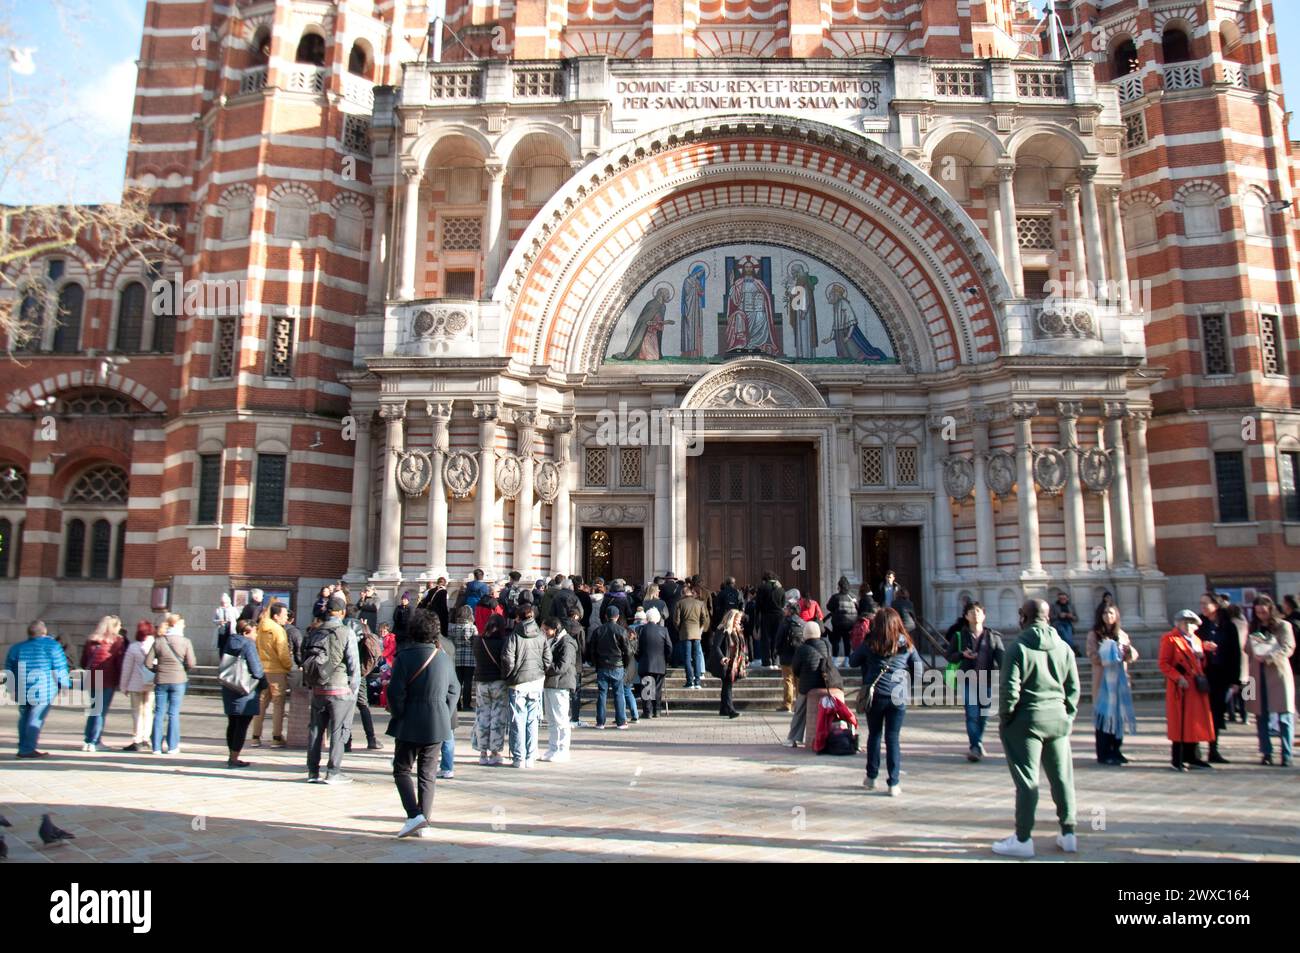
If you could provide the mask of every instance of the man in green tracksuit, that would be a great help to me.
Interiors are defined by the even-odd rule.
[[[1072,853],[1077,850],[1075,804],[1070,735],[1081,694],[1074,652],[1050,624],[1050,607],[1043,600],[1028,599],[1020,611],[1023,629],[1018,640],[1006,653],[1002,667],[999,709],[1001,737],[1016,790],[1016,834],[993,845],[993,852],[1010,857],[1033,857],[1034,849],[1031,837],[1037,805],[1040,761],[1046,770],[1061,829],[1056,841],[1061,850]]]

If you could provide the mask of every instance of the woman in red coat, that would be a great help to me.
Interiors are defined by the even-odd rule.
[[[1190,768],[1210,768],[1211,764],[1201,758],[1198,746],[1199,742],[1214,742],[1216,737],[1209,699],[1209,686],[1205,674],[1205,647],[1196,633],[1201,620],[1192,610],[1182,610],[1174,619],[1175,628],[1162,637],[1159,650],[1159,667],[1166,679],[1166,710],[1167,736],[1171,743],[1171,763],[1175,770],[1184,771]]]

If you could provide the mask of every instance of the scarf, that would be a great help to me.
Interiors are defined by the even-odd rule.
[[[1121,739],[1126,732],[1136,733],[1136,722],[1129,681],[1123,662],[1123,651],[1118,639],[1102,639],[1098,647],[1098,654],[1102,663],[1102,671],[1094,676],[1098,679],[1095,700],[1095,723],[1097,730]]]

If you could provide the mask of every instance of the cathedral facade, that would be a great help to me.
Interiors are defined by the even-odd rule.
[[[1281,594],[1300,581],[1300,420],[1293,409],[1296,269],[1292,168],[1270,2],[1067,2],[1054,36],[1029,4],[1007,0],[519,0],[490,3],[268,1],[227,5],[149,3],[128,173],[178,225],[176,243],[148,261],[98,261],[92,247],[46,257],[45,281],[82,290],[75,335],[60,321],[11,374],[0,419],[4,550],[0,607],[11,626],[40,615],[73,626],[112,606],[129,619],[166,605],[204,623],[220,592],[275,591],[306,609],[324,581],[372,582],[388,601],[439,576],[572,573],[640,581],[667,571],[752,583],[765,571],[824,600],[840,577],[875,584],[893,569],[927,619],[946,622],[970,596],[1008,628],[1024,595],[1068,591],[1084,616],[1111,591],[1131,632],[1159,632],[1206,588]],[[161,313],[136,297],[162,280],[239,290]]]

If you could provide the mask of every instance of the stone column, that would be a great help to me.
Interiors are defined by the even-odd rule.
[[[416,286],[420,231],[419,199],[421,176],[419,168],[410,167],[402,170],[406,178],[404,204],[403,250],[401,257],[401,275],[397,298],[404,300],[413,300],[416,296]]]
[[[1016,423],[1017,483],[1018,518],[1020,531],[1020,555],[1022,566],[1022,576],[1040,576],[1044,575],[1041,557],[1040,536],[1036,485],[1033,473],[1032,421],[1039,413],[1038,405],[1034,402],[1017,402],[1012,405],[1012,414]]]
[[[1017,297],[1024,297],[1025,291],[1023,270],[1018,233],[1017,215],[1014,189],[1015,165],[1011,164],[998,166],[1001,211],[1003,234],[1003,262],[1010,285]]]
[[[1130,517],[1132,511],[1123,428],[1123,423],[1128,414],[1127,406],[1122,402],[1107,402],[1105,406],[1106,426],[1106,439],[1111,455],[1115,475],[1110,491],[1112,525],[1114,533],[1115,564],[1121,568],[1133,568],[1133,540]]]
[[[574,574],[578,568],[573,561],[571,536],[572,532],[570,489],[571,450],[570,445],[574,428],[573,418],[551,418],[550,428],[554,436],[555,456],[560,479],[555,501],[553,505],[551,543],[551,573]]]
[[[1088,567],[1086,533],[1086,520],[1080,475],[1077,421],[1082,411],[1081,401],[1058,401],[1061,448],[1066,458],[1066,484],[1064,489],[1066,541],[1066,562],[1068,571],[1074,573],[1085,573]]]
[[[1097,171],[1095,167],[1085,166],[1080,169],[1083,223],[1086,243],[1088,272],[1095,288],[1099,289],[1103,287],[1107,277],[1099,204],[1097,200],[1095,178]]]
[[[1081,189],[1076,183],[1066,187],[1065,192],[1067,221],[1070,238],[1071,255],[1075,280],[1068,291],[1068,297],[1080,297],[1093,298],[1094,296],[1089,280],[1082,223],[1079,207]],[[1087,289],[1080,292],[1080,288]]]
[[[1133,307],[1127,258],[1126,240],[1124,232],[1120,202],[1121,189],[1117,187],[1108,188],[1111,243],[1113,258],[1110,272],[1112,279],[1118,286],[1118,305],[1121,311],[1126,314],[1131,313]]]
[[[484,167],[490,178],[487,209],[484,296],[490,295],[499,278],[505,241],[503,234],[503,222],[506,205],[504,192],[505,174],[505,165],[499,162],[490,162]]]
[[[534,566],[533,545],[535,532],[534,521],[534,441],[537,414],[533,411],[516,409],[513,416],[517,431],[517,449],[521,465],[521,485],[515,504],[513,568],[528,576],[535,576],[538,568]]]
[[[386,424],[386,436],[384,450],[384,482],[381,489],[382,495],[379,564],[376,577],[386,580],[397,580],[401,578],[401,546],[403,506],[396,479],[399,455],[404,449],[404,420],[406,403],[386,403],[381,406],[380,415]]]
[[[480,423],[480,469],[477,504],[476,537],[476,568],[482,568],[487,576],[493,576],[495,530],[496,526],[495,449],[498,408],[495,403],[480,403],[475,405],[474,416]]]
[[[675,425],[661,428],[660,439],[653,449],[654,464],[653,547],[654,574],[661,574],[670,569],[679,574],[685,571],[680,565],[673,565],[673,544],[671,492],[672,488],[671,480],[673,449],[669,440],[665,438],[663,431],[671,438],[679,430]],[[676,404],[677,398],[674,390],[670,387],[656,391],[653,396],[653,408],[663,421],[676,420],[669,413]]]
[[[1156,566],[1155,537],[1153,498],[1151,493],[1147,441],[1147,427],[1151,411],[1136,410],[1129,413],[1128,435],[1132,452],[1131,466],[1132,508],[1136,563],[1141,570],[1154,570]]]
[[[353,408],[352,414],[354,421],[355,431],[349,549],[349,566],[344,580],[351,583],[363,582],[369,575],[369,556],[370,548],[369,525],[373,459],[371,428],[373,411]]]
[[[443,471],[449,448],[449,424],[453,408],[451,402],[436,403],[430,402],[425,405],[433,424],[433,451],[431,455],[433,467],[428,513],[426,570],[429,578],[436,579],[447,574],[447,530],[448,506],[443,477]]]
[[[831,578],[836,581],[841,574],[854,580],[853,538],[856,522],[853,517],[851,488],[855,481],[852,475],[852,462],[854,458],[854,446],[852,418],[850,414],[844,414],[834,427],[836,446],[834,478],[834,502],[832,532],[837,571]]]
[[[687,535],[687,499],[686,476],[687,467],[686,434],[675,427],[672,432],[669,474],[671,493],[670,519],[671,535],[669,551],[671,560],[670,569],[680,577],[687,573],[685,566]]]
[[[998,263],[1005,262],[1004,241],[1004,228],[1000,202],[987,201],[987,211],[989,219],[989,239]]]
[[[989,424],[993,415],[987,408],[978,407],[972,411],[974,487],[977,547],[977,564],[981,574],[991,574],[997,571],[996,540],[991,495],[987,487],[986,468],[989,446]]]
[[[932,445],[934,497],[934,534],[936,575],[941,579],[955,577],[954,529],[950,498],[946,489],[945,465],[948,454],[948,446],[942,435],[945,428],[945,418],[941,416],[930,417],[929,425]]]
[[[372,239],[370,250],[367,295],[367,304],[372,308],[380,305],[384,302],[387,293],[385,269],[384,267],[387,242],[387,211],[388,189],[385,185],[375,188]]]

